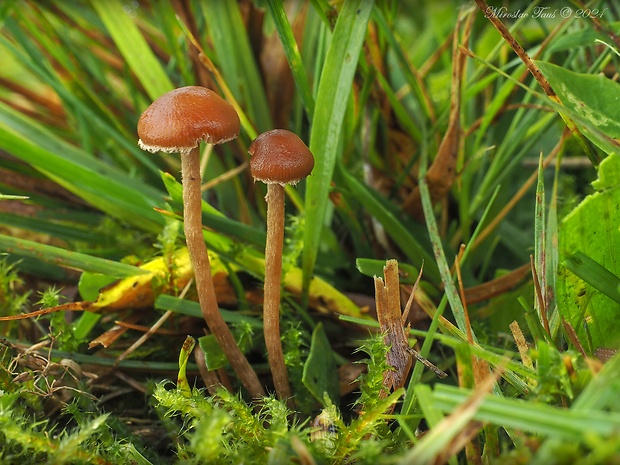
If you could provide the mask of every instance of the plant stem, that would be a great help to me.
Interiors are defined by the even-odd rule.
[[[184,214],[184,229],[188,250],[194,273],[196,287],[203,317],[236,374],[253,399],[266,395],[264,389],[255,372],[238,346],[231,332],[219,311],[211,271],[207,248],[202,231],[202,200],[199,151],[198,146],[190,151],[181,153]]]
[[[292,403],[287,371],[285,365],[280,333],[280,301],[282,266],[282,256],[284,232],[284,187],[276,183],[267,183],[267,232],[265,258],[264,305],[263,309],[264,321],[264,334],[268,357],[276,392],[279,399]]]

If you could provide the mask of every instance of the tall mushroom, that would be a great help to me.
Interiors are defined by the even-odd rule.
[[[253,178],[267,184],[267,233],[265,257],[264,306],[264,334],[268,357],[276,392],[280,399],[290,401],[291,395],[281,342],[279,321],[283,239],[284,235],[285,195],[284,188],[286,184],[295,184],[310,174],[314,166],[314,157],[308,148],[298,136],[286,130],[276,129],[261,134],[253,141],[248,150],[251,156],[250,167]]]
[[[202,201],[199,146],[201,140],[211,144],[220,144],[236,138],[240,129],[240,120],[234,108],[217,94],[207,88],[196,86],[190,86],[173,90],[156,99],[142,114],[138,123],[139,144],[142,149],[152,152],[179,152],[181,156],[184,214],[184,230],[188,249],[194,272],[195,281],[203,317],[237,375],[252,397],[264,396],[265,391],[256,374],[239,348],[218,307],[212,277],[208,253],[202,230]]]

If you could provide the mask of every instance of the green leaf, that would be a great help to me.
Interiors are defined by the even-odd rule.
[[[85,272],[81,274],[78,285],[79,292],[83,300],[88,301],[96,301],[102,288],[114,282],[117,278],[99,273]]]
[[[205,361],[207,368],[211,371],[223,368],[227,365],[227,360],[214,335],[210,334],[210,335],[199,337],[199,345],[205,356]]]
[[[341,139],[341,131],[344,117],[360,52],[366,33],[367,24],[374,1],[351,0],[344,3],[337,21],[320,80],[310,138],[310,149],[315,157],[315,167],[312,174],[307,180],[305,205],[306,211],[306,227],[304,237],[303,270],[303,293],[307,293],[316,260],[327,207],[329,190]]]
[[[174,88],[173,84],[168,77],[135,23],[125,11],[123,3],[119,0],[92,0],[92,4],[102,20],[126,62],[145,88],[150,98],[154,100]]]
[[[611,155],[601,162],[599,169],[599,180],[592,184],[598,191],[586,197],[562,222],[559,232],[560,263],[557,290],[558,307],[561,314],[575,329],[585,348],[591,339],[592,350],[601,347],[617,347],[620,343],[620,330],[616,324],[620,310],[617,303],[604,293],[587,283],[597,281],[602,284],[592,265],[592,260],[614,276],[620,276],[620,205],[620,186],[616,182],[620,175],[620,155]],[[571,268],[585,277],[587,282],[572,272]],[[587,256],[590,260],[584,261],[583,256]]]
[[[385,265],[385,260],[368,259],[364,258],[358,258],[356,261],[356,267],[361,273],[369,277],[379,276],[383,276],[383,268]],[[400,275],[400,282],[404,284],[414,284],[419,274],[419,269],[405,263],[399,262],[398,266]]]
[[[609,154],[620,153],[620,143],[614,139],[620,138],[620,84],[602,75],[596,75],[577,73],[556,65],[544,62],[537,62],[537,64],[546,77],[565,106],[584,118],[591,124],[578,124],[584,135],[600,148]]]
[[[322,324],[323,323],[319,323],[313,332],[309,356],[304,366],[302,381],[303,383],[316,399],[323,403],[325,402],[324,395],[326,393],[332,401],[336,402],[339,397],[339,389],[337,373],[337,368],[330,344]]]
[[[75,322],[72,326],[73,335],[77,341],[85,341],[88,336],[94,328],[103,315],[99,313],[88,312],[84,312]]]

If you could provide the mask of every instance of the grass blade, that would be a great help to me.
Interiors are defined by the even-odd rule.
[[[265,248],[266,235],[264,231],[252,226],[230,219],[206,201],[202,201],[203,214],[203,224],[210,228],[224,234],[233,236],[255,246],[261,250]],[[173,176],[168,173],[162,173],[162,179],[170,196],[170,203],[173,208],[181,212],[183,207],[182,192],[182,186]]]
[[[604,437],[611,435],[620,428],[620,415],[616,413],[593,410],[569,410],[535,402],[492,396],[488,396],[474,416],[474,420],[493,423],[504,427],[533,432],[544,435],[562,438],[566,440],[582,440],[585,430],[590,434],[597,434]],[[449,412],[466,400],[471,391],[465,390],[445,385],[437,385],[433,394],[433,399],[437,408],[445,412]]]
[[[123,9],[123,4],[118,0],[92,0],[92,4],[103,22],[128,65],[138,78],[152,100],[173,89],[175,87],[170,80],[141,33],[135,23]]]
[[[58,141],[41,127],[29,123],[18,114],[0,104],[0,148],[29,164],[92,205],[116,218],[136,225],[145,230],[159,231],[163,222],[160,216],[153,211],[152,207],[161,203],[161,195],[157,196],[157,191],[134,180],[107,165],[68,145]],[[46,136],[50,139],[42,146],[37,140],[42,141]]]
[[[203,14],[219,61],[215,64],[220,68],[225,81],[237,100],[241,103],[256,129],[260,132],[272,129],[272,121],[260,74],[252,53],[247,34],[237,2],[214,0],[201,2]]]
[[[616,302],[620,304],[620,278],[614,274],[597,262],[581,252],[577,252],[571,256],[567,257],[565,261],[566,268],[595,288]]]
[[[281,41],[294,78],[295,83],[309,119],[312,120],[314,112],[315,104],[314,97],[308,81],[308,76],[303,63],[300,52],[281,0],[269,0],[268,5],[270,13]]]
[[[119,154],[119,148],[126,151],[152,172],[147,175],[157,173],[157,167],[148,155],[138,147],[136,139],[128,139],[128,133],[124,127],[109,110],[101,112],[103,105],[101,101],[90,101],[81,94],[94,95],[92,89],[86,89],[84,81],[91,80],[91,76],[80,76],[74,75],[68,70],[56,71],[49,57],[38,48],[30,34],[32,28],[27,32],[22,29],[14,18],[9,18],[5,27],[14,37],[13,42],[0,34],[0,44],[5,46],[8,52],[27,70],[32,73],[42,82],[52,87],[57,94],[65,108],[71,108],[72,115],[79,123],[81,133],[86,131],[92,134],[97,134],[98,139],[111,139],[119,146],[114,148],[112,154]],[[69,74],[70,80],[64,77],[65,72]],[[88,152],[88,147],[85,143],[84,151]],[[114,105],[113,101],[107,104]]]
[[[312,176],[308,177],[306,195],[306,228],[304,232],[303,275],[304,296],[307,292],[317,257],[321,233],[327,209],[329,188],[332,178],[339,148],[343,121],[361,48],[365,37],[368,20],[373,6],[374,1],[352,0],[344,3],[337,21],[320,80],[310,140],[310,149],[315,157],[315,167]]]
[[[427,182],[425,178],[424,172],[421,168],[419,183],[420,196],[427,225],[429,236],[432,243],[435,257],[446,295],[456,322],[458,327],[463,333],[467,334],[467,327],[464,308],[453,281],[450,271],[450,267],[447,262],[436,220],[434,214]]]
[[[200,304],[197,302],[186,300],[166,294],[160,294],[155,301],[154,307],[161,310],[171,311],[175,313],[194,317],[198,318],[202,318]],[[244,315],[239,312],[222,309],[219,309],[223,317],[226,322],[235,325],[246,324],[256,329],[262,329],[263,325],[261,320],[259,319]]]
[[[538,180],[536,188],[535,222],[534,257],[534,268],[535,268],[538,282],[534,283],[536,289],[540,288],[540,294],[535,300],[535,307],[547,333],[550,333],[548,318],[547,266],[546,255],[547,250],[546,239],[547,233],[546,222],[544,176],[543,159],[541,154],[539,161]]]
[[[64,249],[31,241],[18,239],[10,236],[0,235],[0,249],[8,253],[33,258],[54,264],[83,271],[98,273],[120,278],[128,277],[148,273],[147,271],[134,266],[76,252],[68,251]]]

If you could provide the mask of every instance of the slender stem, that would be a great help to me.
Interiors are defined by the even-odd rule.
[[[258,398],[265,395],[263,387],[253,369],[239,348],[231,332],[219,311],[215,292],[207,249],[202,230],[202,211],[201,204],[202,200],[199,151],[195,148],[188,152],[181,153],[184,212],[184,228],[189,255],[192,263],[197,291],[203,317],[238,377],[253,398]]]
[[[264,307],[263,311],[264,319],[264,334],[268,357],[276,392],[279,399],[292,402],[287,372],[285,364],[280,334],[280,302],[282,263],[282,255],[284,232],[284,215],[285,193],[282,184],[269,183],[267,187],[267,231],[265,256]]]

